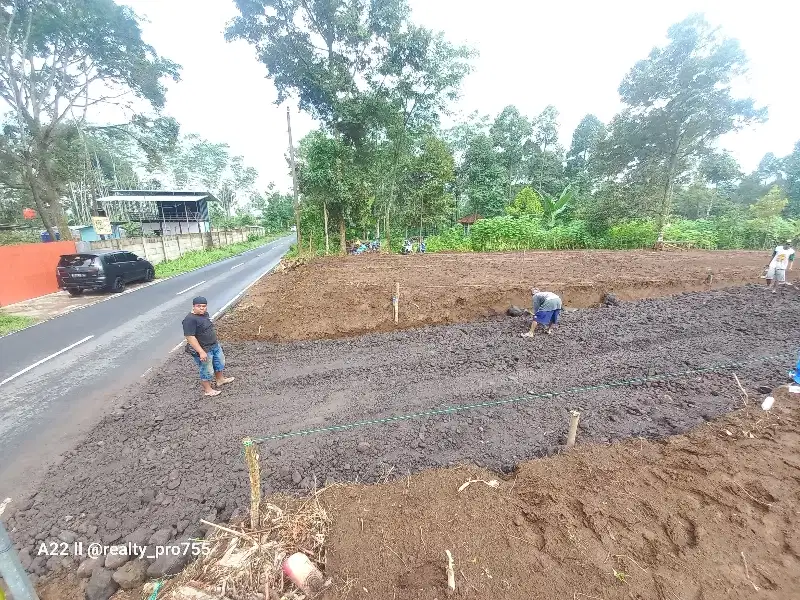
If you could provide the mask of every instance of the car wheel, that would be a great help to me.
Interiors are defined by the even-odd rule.
[[[117,277],[114,281],[112,287],[112,292],[118,293],[124,291],[125,287],[125,283],[121,277]]]
[[[67,289],[68,293],[72,296],[78,296],[82,295],[84,290],[82,289]]]
[[[148,268],[145,278],[145,282],[150,282],[154,280],[155,276],[153,268]]]

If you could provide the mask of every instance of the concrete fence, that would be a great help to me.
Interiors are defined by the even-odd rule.
[[[176,259],[188,252],[216,246],[220,247],[229,245],[247,240],[249,234],[256,231],[249,229],[236,229],[232,230],[214,231],[207,233],[195,233],[167,236],[130,237],[91,242],[77,242],[79,251],[87,252],[101,249],[130,251],[154,264]]]

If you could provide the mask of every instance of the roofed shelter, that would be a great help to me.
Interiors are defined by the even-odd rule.
[[[155,235],[166,236],[193,233],[210,233],[209,202],[217,202],[216,198],[209,192],[201,191],[143,190],[113,190],[110,196],[98,199],[107,217],[114,223],[135,222],[141,223],[143,235]]]
[[[463,226],[466,234],[470,233],[469,232],[470,226],[479,220],[483,219],[483,217],[477,213],[473,213],[462,218],[457,222]]]

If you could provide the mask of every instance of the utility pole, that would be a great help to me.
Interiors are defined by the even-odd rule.
[[[293,184],[294,208],[297,244],[298,252],[302,247],[302,243],[300,222],[299,202],[297,180],[297,175],[291,126],[290,107],[287,106],[287,121],[289,141],[290,163],[292,172]]]

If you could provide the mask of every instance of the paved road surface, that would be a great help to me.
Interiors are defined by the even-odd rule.
[[[106,406],[113,393],[143,376],[147,370],[158,365],[182,339],[180,321],[190,310],[190,300],[198,294],[209,299],[209,311],[214,315],[232,301],[248,286],[275,266],[293,241],[293,237],[286,237],[236,257],[94,304],[0,339],[0,494],[0,498],[19,495],[32,486],[51,461],[70,446],[106,412]]]

